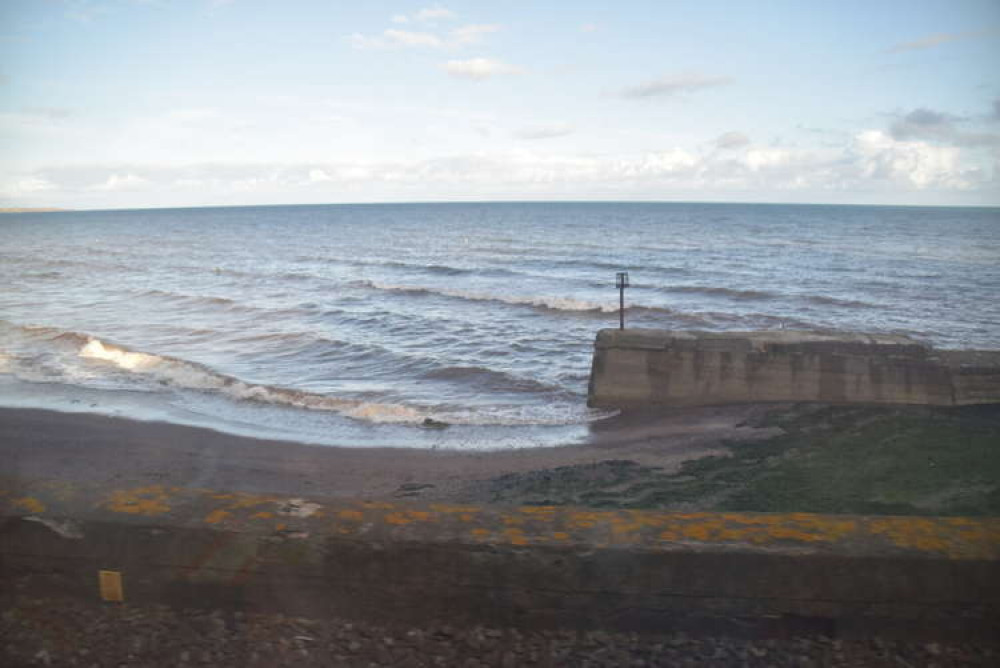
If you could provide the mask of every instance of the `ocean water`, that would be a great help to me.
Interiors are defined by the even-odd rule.
[[[598,329],[618,326],[617,270],[630,272],[626,317],[629,326],[720,331],[775,328],[903,333],[943,348],[1000,348],[1000,209],[648,203],[471,203],[293,206],[7,214],[0,217],[0,404],[79,410],[206,425],[234,432],[331,444],[474,448],[519,447],[584,439],[590,424],[610,414],[585,407],[592,342]],[[425,417],[451,424],[446,430],[423,427]]]

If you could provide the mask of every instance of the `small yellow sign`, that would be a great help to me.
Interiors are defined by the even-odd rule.
[[[101,570],[99,573],[99,584],[101,596],[104,601],[111,602],[124,602],[124,598],[121,573],[117,571],[111,571]]]

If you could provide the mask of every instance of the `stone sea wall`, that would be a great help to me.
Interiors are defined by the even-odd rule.
[[[919,637],[958,633],[988,638],[996,628],[1000,590],[1000,519],[841,516],[837,515],[592,510],[541,506],[505,507],[291,498],[161,486],[106,488],[55,481],[0,480],[0,588],[16,581],[27,583],[19,595],[30,597],[52,586],[84,600],[274,612],[317,618],[359,618],[406,625],[430,620],[460,626],[597,629],[612,632],[803,620],[833,632],[861,633],[898,626]]]
[[[689,406],[760,402],[812,401],[821,402],[938,405],[944,406],[1000,403],[1000,351],[937,351],[905,336],[778,331],[714,333],[644,329],[601,330],[596,339],[589,391],[589,405],[597,407],[628,407],[654,405]]]

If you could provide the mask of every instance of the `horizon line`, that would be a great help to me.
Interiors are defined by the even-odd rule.
[[[0,207],[0,214],[108,212],[202,209],[253,208],[354,206],[399,206],[488,204],[492,205],[517,204],[607,204],[630,205],[654,204],[669,205],[701,204],[729,206],[818,206],[872,208],[947,209],[1000,209],[1000,205],[968,204],[894,204],[872,203],[749,201],[677,200],[623,200],[607,199],[579,200],[567,199],[510,200],[483,200],[360,201],[348,202],[243,204],[206,204],[196,205],[78,208],[35,206],[36,207],[18,206]]]

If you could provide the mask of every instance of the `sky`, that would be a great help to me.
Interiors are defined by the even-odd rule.
[[[1000,0],[629,1],[379,2],[300,0],[0,0],[0,207],[57,207],[81,209],[316,203],[517,200],[705,201],[1000,206]]]

